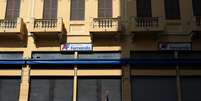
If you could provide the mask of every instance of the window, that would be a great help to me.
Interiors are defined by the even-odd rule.
[[[43,16],[43,19],[56,19],[57,17],[57,7],[58,6],[57,2],[58,4],[57,0],[44,0]]]
[[[35,59],[74,59],[74,54],[73,53],[63,54],[59,53],[61,52],[44,52],[46,53],[40,52],[35,52],[32,54],[32,58]]]
[[[121,58],[121,54],[117,52],[115,53],[116,52],[110,53],[112,52],[107,52],[103,53],[105,52],[99,52],[101,53],[97,52],[98,53],[95,52],[93,53],[80,53],[79,55],[79,59],[120,59]]]
[[[113,7],[112,4],[112,0],[98,0],[98,17],[112,17],[112,12],[113,14],[112,7]]]
[[[85,18],[85,0],[71,0],[71,11],[70,20],[84,20]]]
[[[165,13],[166,19],[180,19],[180,11],[179,0],[165,0]]]
[[[135,1],[137,2],[137,16],[140,17],[151,17],[152,15],[151,2],[151,0],[139,0]]]
[[[7,0],[7,4],[6,11],[5,19],[17,19],[17,17],[19,17],[20,8],[20,4],[21,0]]]
[[[109,78],[105,79],[99,78],[79,78],[78,81],[78,101],[121,101],[121,79],[117,78]]]
[[[192,4],[193,2],[193,15],[196,16],[201,16],[201,0],[193,0]]]
[[[174,52],[172,51],[135,51],[131,52],[131,58],[144,59],[173,59],[174,57]]]

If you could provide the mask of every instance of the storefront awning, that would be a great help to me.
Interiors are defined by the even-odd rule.
[[[80,59],[76,60],[28,60],[27,63],[28,65],[41,64],[69,64],[74,65],[79,64],[77,65],[82,64],[108,64],[117,65],[122,64],[122,61],[121,60],[113,59]]]
[[[115,65],[126,64],[139,65],[143,65],[141,66],[146,65],[144,66],[149,65],[201,65],[201,59],[79,59],[77,60],[28,60],[27,63],[28,65],[39,64],[70,64],[72,65],[79,64],[77,65],[82,64],[108,64]]]
[[[24,60],[0,60],[0,65],[22,65],[26,64],[26,61]]]
[[[201,65],[201,59],[129,59],[127,63],[134,65],[148,66],[151,65],[149,66],[154,65],[166,65],[164,66],[169,65]]]
[[[152,65],[201,65],[201,59],[75,59],[71,60],[67,59],[59,60],[60,59],[44,60],[34,60],[30,59],[32,60],[0,60],[0,65],[27,65],[44,64],[67,64],[71,65],[90,64],[104,64],[119,65],[123,64],[140,65],[144,66],[143,65],[147,66]]]

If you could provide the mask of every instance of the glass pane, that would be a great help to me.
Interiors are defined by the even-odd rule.
[[[68,54],[54,53],[33,53],[32,56],[33,59],[74,59],[74,54]]]
[[[199,58],[200,60],[201,56],[201,51],[195,51],[197,52],[193,51],[195,52],[191,51],[184,51],[182,52],[183,51],[179,52],[178,56],[179,54],[179,58],[185,59],[189,59],[194,58],[192,59]]]
[[[80,53],[79,56],[80,59],[120,59],[121,57],[120,53],[90,53],[86,54],[88,53],[84,54]]]
[[[180,11],[179,0],[165,0],[165,9],[166,19],[180,19]]]
[[[137,16],[140,17],[151,17],[152,15],[151,4],[151,0],[137,0]]]
[[[193,15],[196,16],[201,16],[201,9],[200,11],[201,7],[200,4],[201,6],[201,0],[192,0],[193,6]]]
[[[58,3],[57,5],[57,0],[44,0],[44,5],[43,14],[43,18],[46,19],[56,19],[57,17],[57,9]]]
[[[84,20],[85,18],[85,0],[71,0],[71,10],[70,14],[71,12],[70,19],[71,20]]]
[[[142,58],[147,59],[173,59],[174,57],[174,53],[170,51],[162,51],[164,52],[159,51],[155,51],[151,52],[152,51],[148,52],[149,51],[145,52],[141,51],[142,52],[139,51],[137,52],[131,52],[131,57],[134,58],[138,58],[138,59],[140,58],[144,59]]]
[[[0,53],[0,60],[11,59],[22,59],[23,58],[23,54],[21,53]]]
[[[17,19],[17,17],[19,17],[20,6],[21,0],[7,0],[7,4],[6,11],[5,19]]]
[[[113,8],[112,4],[112,0],[98,0],[98,17],[112,17],[112,9],[113,11],[112,6]]]

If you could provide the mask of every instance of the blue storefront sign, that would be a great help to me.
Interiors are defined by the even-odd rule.
[[[180,51],[184,50],[182,51],[186,50],[184,51],[191,50],[192,50],[192,46],[191,43],[186,42],[182,43],[184,42],[177,42],[179,43],[171,42],[167,43],[165,42],[161,42],[163,43],[159,43],[159,49],[162,50],[171,50],[176,51]]]
[[[61,51],[91,51],[92,49],[92,44],[62,44],[60,48]]]

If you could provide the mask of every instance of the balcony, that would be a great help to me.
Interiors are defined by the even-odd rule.
[[[164,31],[165,29],[163,19],[160,17],[132,17],[131,22],[130,30],[133,32],[157,32]]]
[[[197,16],[193,17],[192,21],[193,19],[192,24],[193,28],[192,26],[194,32],[200,32],[201,30],[201,16]]]
[[[20,39],[24,38],[24,36],[26,33],[26,28],[24,23],[22,19],[23,18],[19,18],[15,19],[0,19],[0,36],[7,36],[12,37],[10,36],[17,37],[15,36],[20,37]]]
[[[120,18],[92,18],[94,19],[90,22],[92,23],[90,27],[90,32],[117,32],[121,31],[121,29]]]
[[[35,33],[59,33],[63,32],[63,22],[62,18],[57,18],[59,19],[33,19],[32,22],[30,32]]]

